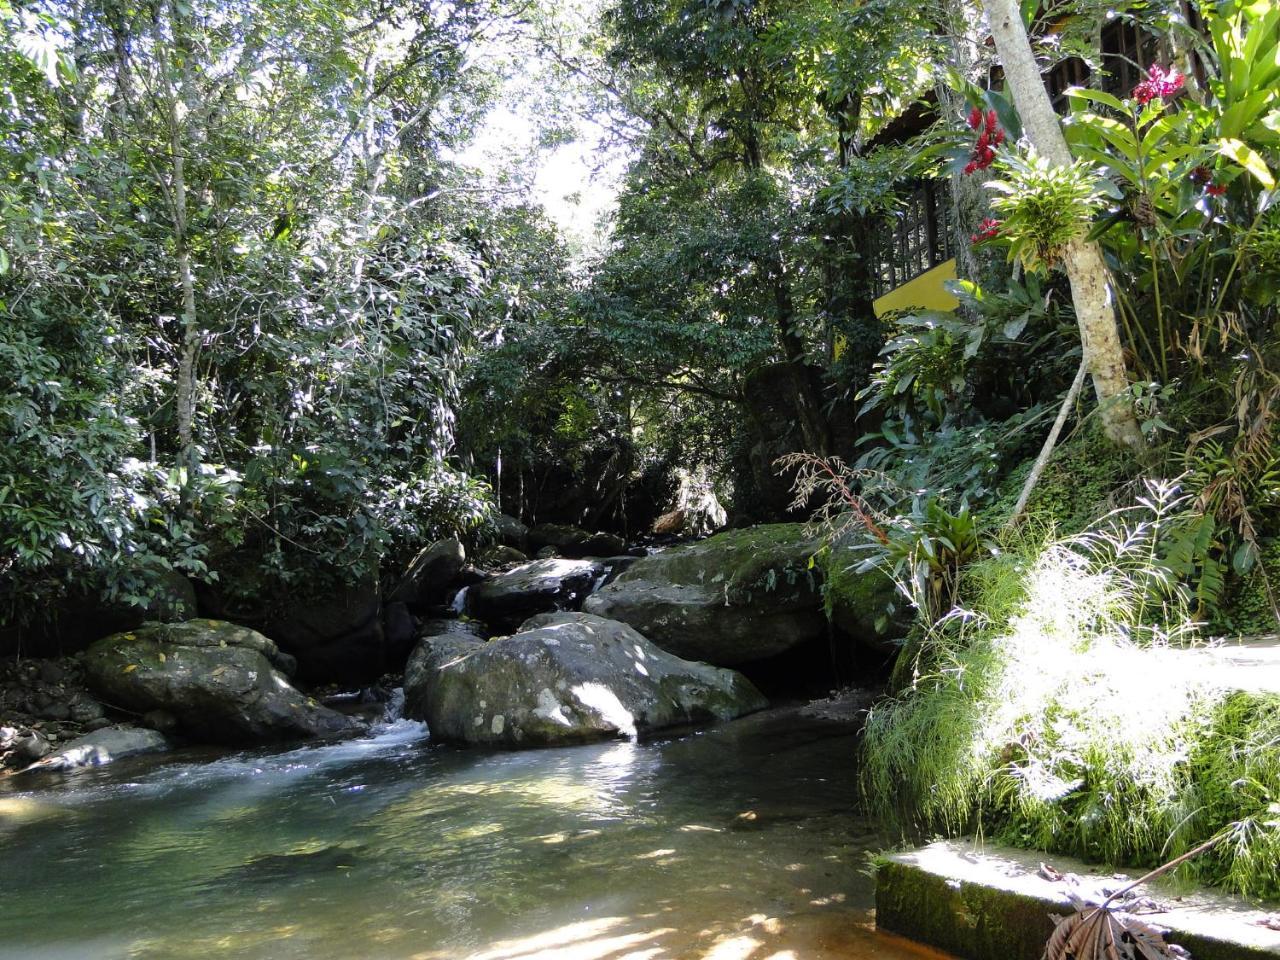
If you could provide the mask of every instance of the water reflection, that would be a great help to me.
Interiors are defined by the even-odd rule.
[[[672,740],[505,753],[430,748],[420,727],[395,723],[370,740],[277,753],[109,767],[41,790],[0,796],[0,958],[54,958],[360,960],[692,957],[815,960],[838,957],[901,958],[913,954],[869,930],[870,881],[862,872],[865,855],[880,839],[854,812],[853,732],[846,728],[778,711]]]

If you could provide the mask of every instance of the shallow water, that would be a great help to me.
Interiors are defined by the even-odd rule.
[[[502,753],[431,747],[421,726],[401,720],[370,739],[282,752],[121,763],[57,780],[11,779],[0,786],[0,958],[141,958],[269,958],[273,960],[453,960],[607,960],[705,957],[714,960],[902,960],[922,953],[871,931],[866,853],[884,842],[855,810],[852,729],[777,710],[678,738]]]

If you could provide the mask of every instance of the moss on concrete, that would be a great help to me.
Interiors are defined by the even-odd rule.
[[[939,843],[883,859],[877,867],[876,916],[878,927],[971,960],[1040,960],[1054,925],[1053,917],[1073,913],[1064,885],[1037,876],[1039,862],[1047,856],[960,841]],[[1196,960],[1259,960],[1280,956],[1280,934],[1256,923],[1265,914],[1234,898],[1186,890],[1174,898],[1158,888],[1145,890],[1161,906],[1160,912],[1144,915],[1144,919],[1169,930],[1168,940],[1190,950]],[[1078,876],[1079,889],[1101,900],[1103,889],[1115,885],[1113,877],[1091,874],[1082,862],[1054,857],[1053,864],[1060,871]]]

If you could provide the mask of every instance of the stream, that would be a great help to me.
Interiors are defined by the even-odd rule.
[[[13,778],[0,784],[0,956],[3,960],[241,958],[328,960],[637,960],[704,957],[714,960],[902,960],[922,952],[872,930],[867,855],[886,841],[855,808],[854,729],[782,707],[728,724],[668,739],[500,753],[429,746],[424,726],[401,719],[365,739],[278,752],[169,754],[41,780]]]

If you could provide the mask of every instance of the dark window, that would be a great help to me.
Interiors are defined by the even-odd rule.
[[[949,187],[945,181],[925,180],[916,183],[904,196],[904,204],[881,235],[875,276],[877,296],[881,296],[953,257],[949,225],[950,205]]]

